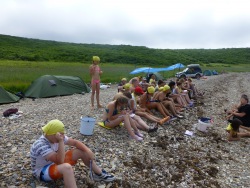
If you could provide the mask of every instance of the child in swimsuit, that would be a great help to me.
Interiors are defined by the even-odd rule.
[[[234,120],[227,120],[229,121],[228,128],[227,126],[226,130],[229,134],[228,135],[228,141],[239,141],[241,137],[250,137],[250,132],[249,132],[250,130],[246,128],[246,129],[242,125],[242,121],[236,118],[232,119]],[[240,133],[239,128],[245,129],[247,132],[241,132]]]
[[[122,97],[118,97],[116,100],[109,103],[108,104],[104,112],[103,117],[103,121],[104,125],[110,128],[113,128],[119,126],[120,122],[124,122],[124,126],[127,130],[131,138],[136,140],[138,141],[142,141],[143,139],[143,135],[141,134],[136,126],[132,120],[129,113],[126,109],[128,105],[128,98],[124,96],[120,96]]]
[[[95,108],[94,107],[94,95],[96,94],[97,107],[100,108],[103,106],[100,103],[99,97],[100,91],[100,75],[103,73],[100,68],[98,64],[100,63],[100,58],[97,56],[93,56],[93,62],[91,66],[90,64],[89,71],[90,69],[90,74],[92,78],[91,79],[91,86],[92,90],[91,99],[91,109]]]
[[[155,101],[152,100],[153,94],[154,96],[155,88],[152,86],[151,86],[147,88],[147,92],[145,92],[145,93],[141,95],[139,104],[141,108],[143,108],[147,110],[145,111],[153,115],[154,115],[153,112],[150,111],[153,109],[158,110],[163,116],[165,118],[169,118],[170,115],[166,108],[159,102]]]

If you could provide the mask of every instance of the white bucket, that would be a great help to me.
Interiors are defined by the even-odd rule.
[[[94,128],[95,124],[95,121],[97,121],[93,118],[88,116],[86,117],[81,117],[81,122],[80,133],[84,135],[92,135],[93,133]]]
[[[207,132],[207,127],[213,126],[212,125],[210,120],[209,124],[208,122],[204,122],[200,120],[198,120],[197,128],[198,130],[203,132]]]

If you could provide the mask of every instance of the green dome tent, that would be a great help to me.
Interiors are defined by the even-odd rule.
[[[25,93],[26,98],[27,97],[34,98],[41,98],[58,96],[71,95],[77,93],[88,92],[86,93],[90,92],[90,88],[87,85],[82,79],[78,77],[68,76],[62,76],[44,75],[35,80],[29,87]]]
[[[20,98],[17,96],[7,91],[3,88],[0,86],[0,104],[14,103],[15,102],[19,101]]]
[[[209,76],[213,75],[212,71],[210,70],[205,70],[203,73],[204,76]]]

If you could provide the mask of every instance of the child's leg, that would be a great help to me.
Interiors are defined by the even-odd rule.
[[[129,134],[132,138],[135,138],[136,136],[132,130],[132,126],[130,122],[130,116],[127,114],[123,116],[124,121],[124,125],[127,130]],[[138,130],[139,129],[135,128],[136,129]],[[134,126],[136,127],[135,124]]]
[[[244,130],[250,131],[250,127],[246,127],[241,125],[240,128],[242,129],[246,129]]]
[[[174,107],[173,106],[171,101],[163,101],[162,104],[165,105],[163,106],[167,108],[168,106],[168,108],[174,116],[177,116],[177,112],[176,112]]]
[[[73,169],[71,165],[67,163],[64,163],[60,165],[57,165],[57,170],[63,175],[64,185],[65,187],[76,188],[77,188],[75,179]]]
[[[136,125],[136,121],[134,120],[129,116],[129,121],[131,126],[134,130],[135,132],[139,132],[139,131]]]
[[[159,108],[163,108],[162,109],[166,115],[166,116],[163,117],[171,116],[171,115],[164,105],[161,103],[157,103],[159,104]]]
[[[238,134],[238,136],[243,137],[250,137],[250,132],[241,132],[236,134]]]
[[[56,180],[62,178],[63,178],[65,187],[69,187],[76,188],[76,183],[74,175],[74,172],[72,166],[68,163],[63,163],[59,165],[55,164],[53,164],[45,166],[42,170],[41,175],[40,177],[42,181],[47,181]]]
[[[93,172],[97,174],[101,174],[101,168],[97,166],[94,160],[94,155],[92,151],[91,151],[87,146],[82,149],[83,150],[75,149],[74,148],[73,153],[72,157],[74,161],[75,160],[77,161],[78,159],[82,159],[82,160],[86,166],[90,167],[90,161],[92,161],[92,168]]]
[[[189,94],[185,94],[185,98],[188,103],[192,102],[191,101],[188,95]]]
[[[92,80],[91,85],[92,92],[91,95],[91,107],[94,108],[94,97],[96,90],[96,83],[95,85],[94,80]]]
[[[102,106],[100,103],[100,97],[99,99],[100,91],[100,83],[96,83],[96,99],[98,108],[101,108]]]
[[[180,97],[182,101],[182,102],[184,105],[185,108],[186,106],[187,108],[188,104],[184,96],[182,95],[180,95]]]
[[[134,118],[133,116],[132,121],[133,121],[135,126],[136,126],[137,129],[144,130],[143,126],[139,124],[139,122],[134,119]]]
[[[159,122],[163,119],[159,118],[158,117],[148,113],[145,113],[145,118],[146,118],[152,121],[159,123]]]
[[[180,96],[177,96],[176,100],[178,104],[182,106],[183,107],[185,107],[185,103],[182,101]]]
[[[136,126],[140,129],[146,131],[150,130],[149,129],[149,127],[146,123],[146,122],[141,119],[140,116],[135,115],[133,118],[137,123]]]
[[[167,115],[165,112],[162,107],[160,103],[156,102],[152,102],[150,103],[146,106],[150,109],[156,109],[165,117],[167,117],[169,113]]]
[[[105,121],[104,124],[105,122],[105,126],[112,128],[116,127],[117,126],[123,121],[124,121],[124,118],[122,117],[120,118],[118,118],[114,120],[110,121]]]
[[[162,120],[161,119],[157,117],[146,112],[136,111],[135,114],[141,117],[143,117],[151,121],[158,123]]]
[[[145,113],[146,117],[146,118],[151,119],[157,123],[158,124],[162,125],[170,119],[170,116],[165,117],[162,119],[159,118],[155,116],[148,113]]]
[[[73,162],[74,161],[78,159],[82,159],[82,160],[86,166],[88,166],[90,169],[90,164],[94,173],[93,174],[93,175],[96,174],[98,178],[97,179],[93,177],[95,181],[99,181],[101,180],[109,182],[114,180],[114,177],[111,175],[110,175],[104,171],[99,167],[97,165],[94,160],[94,155],[92,151],[86,146],[80,142],[79,144],[78,142],[78,148],[81,148],[79,149],[74,149],[72,153],[73,153],[72,158]],[[103,177],[103,173],[105,174]],[[71,149],[70,151],[72,151]]]

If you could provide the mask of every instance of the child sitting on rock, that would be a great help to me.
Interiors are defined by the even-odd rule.
[[[241,137],[249,137],[250,135],[250,127],[248,130],[246,127],[242,126],[242,121],[236,118],[232,120],[227,120],[229,121],[228,128],[227,126],[226,130],[229,134],[228,137],[228,141],[239,141]],[[239,128],[242,128],[248,131],[249,132],[241,132],[240,133]]]
[[[39,139],[35,141],[30,150],[31,164],[33,175],[42,181],[50,181],[58,179],[63,178],[65,187],[76,188],[76,182],[73,169],[71,165],[76,164],[78,159],[81,159],[86,166],[90,167],[91,171],[91,177],[96,181],[112,182],[115,178],[104,170],[97,166],[94,160],[94,155],[92,151],[85,145],[80,141],[67,137],[65,134],[64,124],[60,121],[55,119],[56,120],[52,120],[42,127],[43,135]],[[65,145],[73,147],[73,148],[65,152]]]

